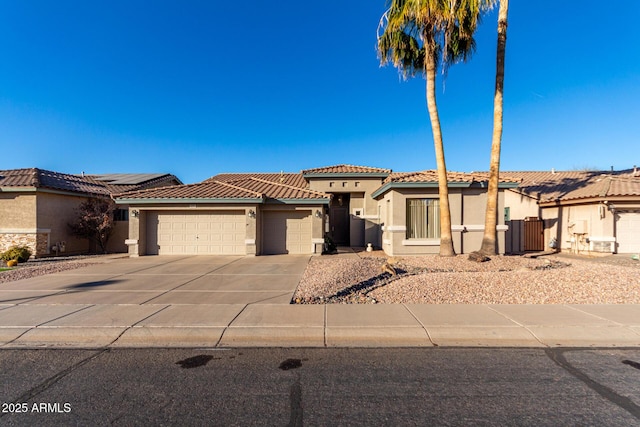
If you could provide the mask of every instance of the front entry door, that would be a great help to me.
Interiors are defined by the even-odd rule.
[[[349,246],[350,242],[349,221],[349,194],[344,194],[338,196],[334,195],[330,209],[330,236],[336,245],[345,246]]]

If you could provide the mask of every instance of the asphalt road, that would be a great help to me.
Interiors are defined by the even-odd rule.
[[[427,349],[228,349],[0,350],[0,425],[238,425],[296,426],[457,425],[640,425],[640,349],[504,349],[431,348]]]

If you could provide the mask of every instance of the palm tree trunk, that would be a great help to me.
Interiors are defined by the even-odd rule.
[[[496,78],[494,100],[494,117],[489,180],[487,198],[484,233],[480,252],[487,255],[494,255],[498,253],[497,240],[498,190],[499,180],[500,158],[503,121],[503,97],[504,75],[504,64],[506,47],[507,29],[508,0],[500,0],[500,4],[498,22],[498,38],[496,62]]]
[[[436,75],[435,46],[435,41],[428,41],[425,43],[426,49],[425,67],[426,69],[426,94],[427,106],[431,123],[434,143],[439,187],[440,223],[440,256],[456,256],[452,239],[450,209],[449,205],[447,173],[445,159],[443,142],[439,117],[436,101],[435,83]]]

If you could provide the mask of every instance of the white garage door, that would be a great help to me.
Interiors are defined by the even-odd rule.
[[[173,211],[171,212],[151,212],[147,219],[148,229],[148,244],[147,253],[163,255],[242,255],[246,254],[245,240],[246,236],[246,224],[244,211],[222,211],[188,212]]]
[[[634,211],[632,212],[620,212],[616,225],[617,242],[618,244],[617,253],[640,253],[640,211]]]
[[[308,254],[312,252],[311,211],[278,211],[268,212],[263,213],[263,254]]]

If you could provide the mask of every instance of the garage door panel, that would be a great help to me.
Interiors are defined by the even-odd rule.
[[[264,212],[263,229],[263,253],[268,254],[306,254],[311,253],[312,246],[311,241],[311,211],[278,211],[268,212]]]
[[[623,211],[618,213],[618,218],[616,224],[617,243],[618,245],[617,252],[622,253],[640,253],[640,211]]]
[[[191,212],[187,213],[167,212],[152,213],[148,220],[157,222],[157,233],[150,232],[148,236],[148,252],[163,255],[188,255],[192,254],[205,255],[225,254],[236,255],[244,255],[246,251],[244,243],[246,231],[244,211],[227,211],[223,212]],[[151,225],[148,230],[153,231],[154,229]]]

